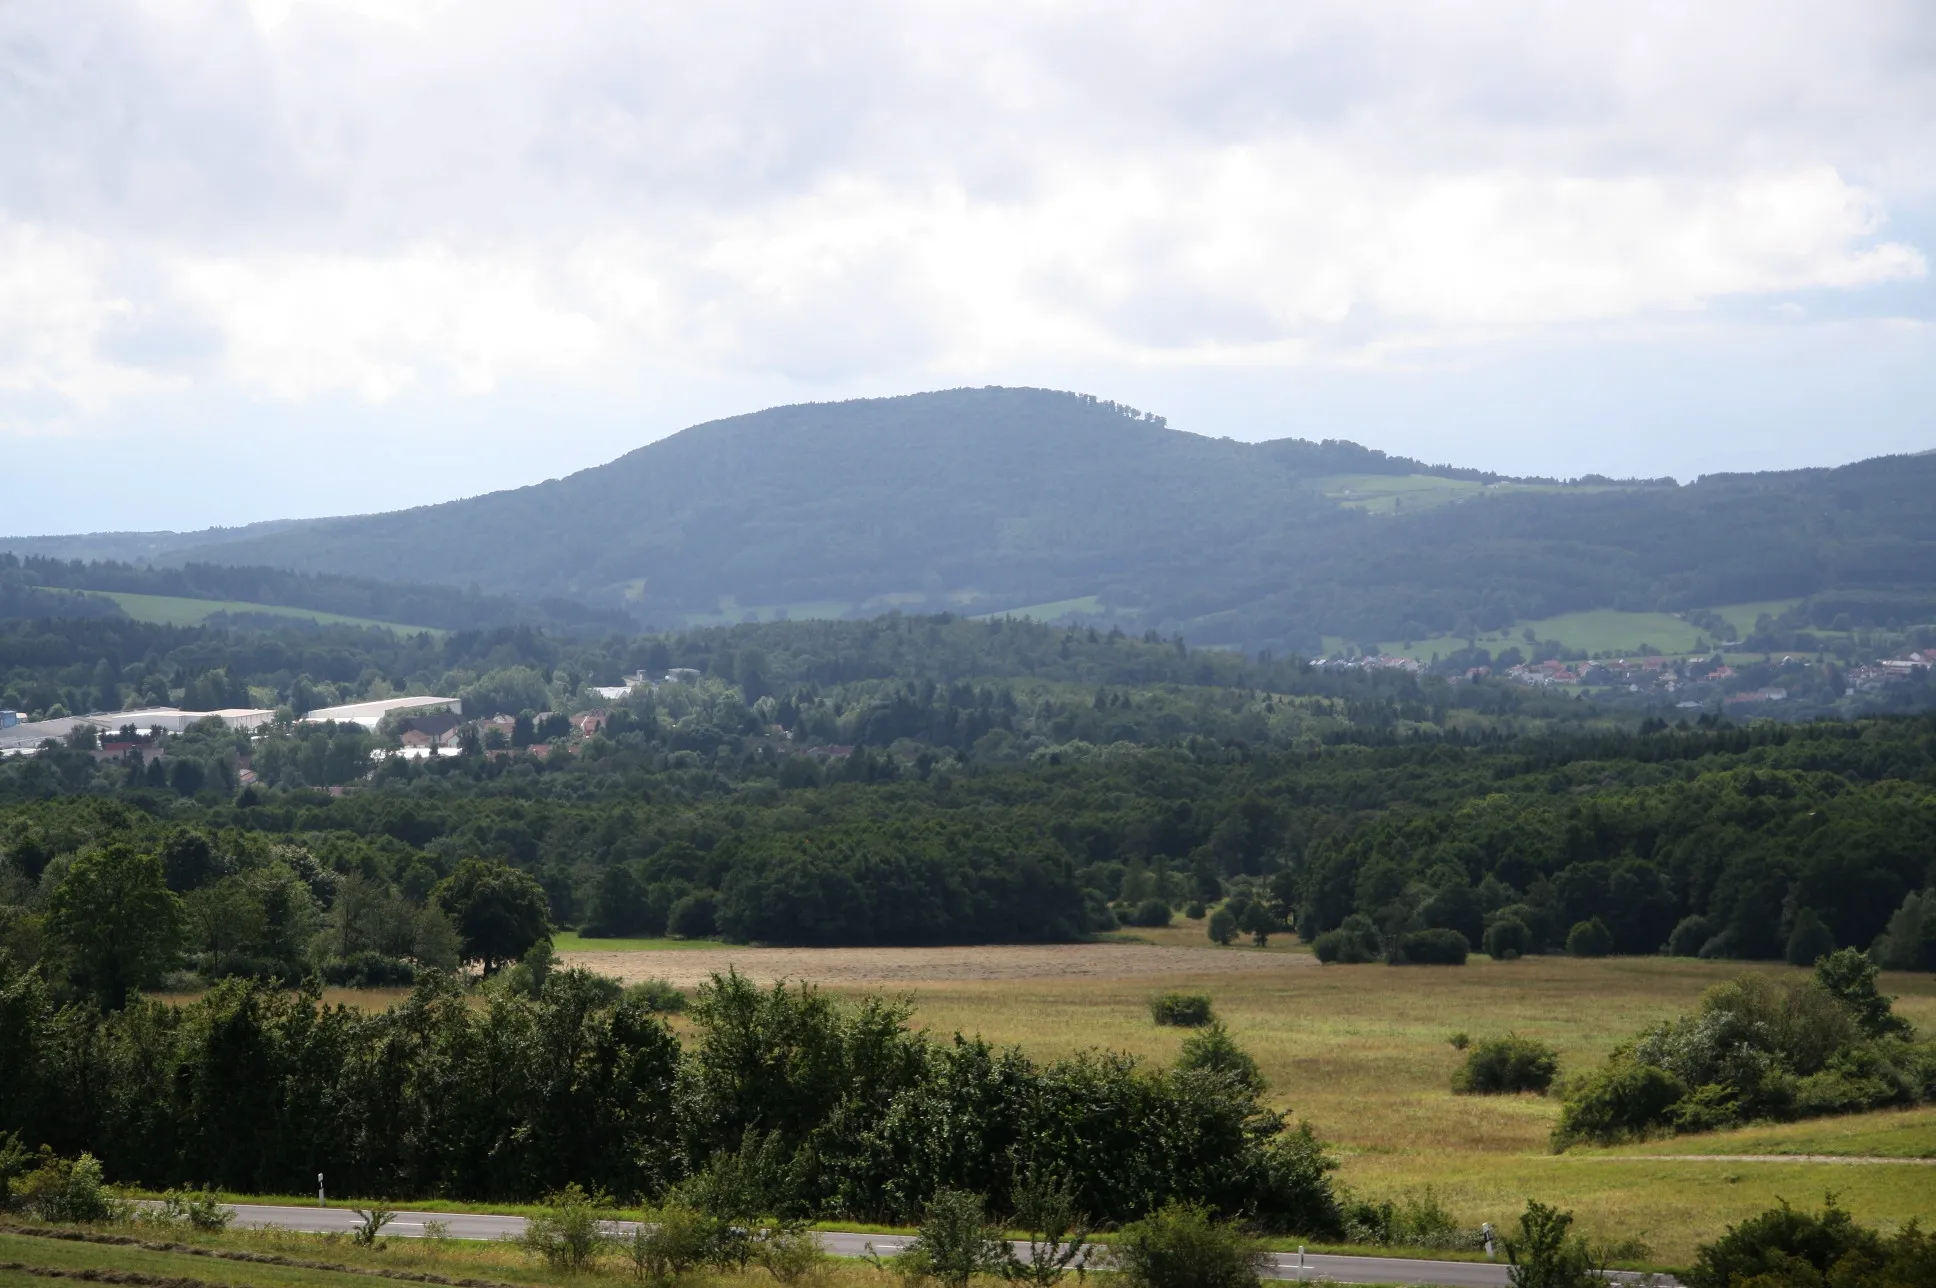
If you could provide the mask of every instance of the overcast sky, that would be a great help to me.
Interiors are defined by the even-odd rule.
[[[695,421],[777,404],[990,383],[1075,388],[1165,414],[1173,427],[1230,437],[1348,437],[1386,450],[1522,473],[1656,475],[1830,463],[1936,444],[1936,4],[1906,3],[1184,3],[640,3],[635,0],[9,0],[0,24],[0,532],[176,527],[387,509],[533,481],[599,462]]]

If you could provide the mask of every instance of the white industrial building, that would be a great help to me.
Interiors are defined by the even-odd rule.
[[[302,717],[304,723],[325,723],[354,724],[373,730],[385,716],[395,712],[414,712],[426,714],[437,711],[447,711],[454,715],[462,715],[461,700],[448,697],[417,696],[375,700],[312,710]]]
[[[93,713],[76,718],[78,722],[88,724],[107,732],[113,732],[131,726],[144,735],[155,730],[168,734],[181,734],[205,719],[218,718],[229,728],[252,731],[273,722],[275,712],[268,709],[224,709],[212,711],[189,711],[165,707],[129,711]]]

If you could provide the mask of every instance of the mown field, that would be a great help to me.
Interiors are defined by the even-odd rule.
[[[1204,947],[1190,969],[1154,975],[1135,967],[1132,945],[1118,974],[1094,969],[1079,976],[920,979],[905,971],[890,988],[828,982],[837,992],[887,991],[911,998],[917,1023],[940,1036],[973,1032],[1046,1058],[1102,1047],[1164,1061],[1174,1058],[1186,1032],[1152,1024],[1147,1004],[1152,993],[1172,988],[1201,989],[1272,1082],[1274,1102],[1312,1124],[1339,1153],[1343,1180],[1374,1197],[1394,1197],[1429,1185],[1463,1221],[1506,1223],[1530,1197],[1571,1208],[1593,1234],[1644,1239],[1662,1262],[1685,1262],[1697,1243],[1780,1199],[1815,1204],[1830,1190],[1860,1218],[1889,1226],[1936,1214],[1936,1167],[1907,1162],[1706,1161],[1661,1155],[1820,1154],[1913,1158],[1936,1156],[1936,1110],[1889,1113],[1675,1139],[1626,1149],[1548,1152],[1559,1103],[1543,1096],[1464,1097],[1451,1094],[1448,1080],[1461,1057],[1448,1040],[1457,1032],[1479,1037],[1517,1031],[1555,1046],[1567,1071],[1585,1070],[1642,1027],[1690,1008],[1705,989],[1745,968],[1738,964],[1663,958],[1531,958],[1504,964],[1477,957],[1465,968],[1315,967],[1295,951]],[[1888,974],[1883,986],[1900,997],[1898,1009],[1926,1031],[1936,1026],[1936,978]],[[675,974],[668,953],[652,953],[636,965],[636,976]],[[1191,925],[1142,935],[1179,948],[1203,932]],[[1028,949],[973,949],[992,958]],[[1752,969],[1780,974],[1793,968],[1757,964]]]

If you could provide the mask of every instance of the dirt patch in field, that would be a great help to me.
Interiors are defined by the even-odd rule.
[[[834,986],[906,985],[931,982],[1103,977],[1283,973],[1318,965],[1309,954],[1129,944],[1065,944],[1061,945],[804,949],[768,948],[700,949],[688,951],[586,951],[561,954],[562,962],[630,982],[659,977],[684,988],[730,968],[763,983],[783,978]]]

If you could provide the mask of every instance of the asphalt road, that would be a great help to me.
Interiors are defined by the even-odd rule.
[[[1336,1283],[1437,1285],[1446,1288],[1502,1288],[1509,1283],[1506,1265],[1497,1263],[1311,1254],[1276,1253],[1264,1277],[1286,1280],[1332,1281]],[[441,1223],[445,1237],[487,1240],[518,1236],[526,1225],[522,1217],[475,1213],[439,1213],[399,1210],[383,1232],[390,1237],[425,1237],[427,1223]],[[351,1232],[360,1222],[355,1210],[347,1207],[235,1205],[235,1226],[250,1228],[274,1227],[305,1232]],[[895,1254],[909,1242],[909,1236],[822,1232],[821,1242],[833,1256],[859,1257],[871,1249],[884,1257]],[[1621,1282],[1639,1284],[1641,1276],[1618,1274],[1612,1277]],[[1672,1279],[1655,1281],[1663,1288],[1672,1288]],[[618,1223],[620,1230],[630,1232],[631,1223]]]

